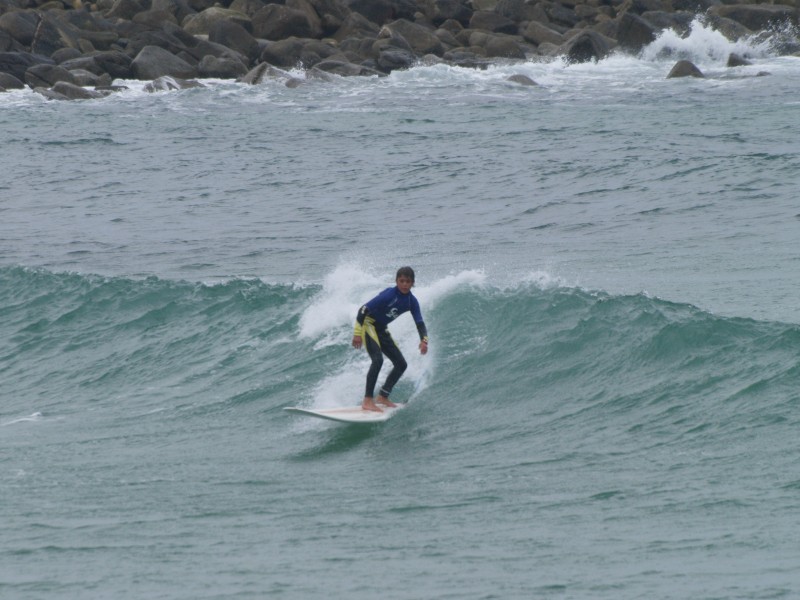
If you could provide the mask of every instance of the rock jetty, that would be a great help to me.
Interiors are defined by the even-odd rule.
[[[731,3],[727,0],[285,0],[278,2],[259,0],[0,0],[0,90],[28,86],[52,98],[91,98],[110,92],[114,79],[150,80],[147,89],[161,90],[185,87],[195,78],[222,78],[254,83],[278,77],[291,86],[300,84],[287,70],[304,68],[307,77],[383,75],[424,62],[482,68],[499,61],[518,61],[561,56],[574,63],[602,59],[615,49],[636,54],[668,27],[684,34],[697,14],[731,40],[797,24],[800,13],[800,0],[782,0],[781,4]],[[787,55],[800,52],[795,38],[778,51]],[[681,71],[696,77],[699,73],[685,65]],[[522,86],[536,83],[516,78]],[[746,64],[746,57],[737,57],[737,64]]]

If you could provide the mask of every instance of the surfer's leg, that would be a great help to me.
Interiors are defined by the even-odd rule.
[[[380,404],[392,407],[397,405],[389,400],[389,396],[393,388],[407,368],[407,363],[399,348],[391,337],[388,332],[385,339],[382,335],[381,344],[383,352],[390,360],[393,364],[393,367],[380,391],[377,401]]]
[[[375,403],[373,399],[375,386],[383,363],[383,359],[380,345],[368,334],[365,338],[366,344],[366,349],[372,361],[367,374],[365,396],[362,405],[363,410],[382,411]]]

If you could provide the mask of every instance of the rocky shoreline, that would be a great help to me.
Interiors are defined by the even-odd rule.
[[[797,27],[800,15],[800,0],[782,0],[783,4],[729,3],[719,0],[286,0],[277,4],[259,0],[35,0],[0,0],[0,91],[28,86],[52,99],[96,98],[112,92],[114,79],[148,80],[150,91],[195,85],[194,78],[223,78],[258,84],[266,78],[281,78],[289,87],[302,83],[286,70],[301,67],[309,77],[383,75],[424,62],[482,68],[499,61],[545,60],[560,56],[573,63],[600,60],[616,49],[636,54],[666,28],[685,34],[698,14],[730,40]],[[779,54],[800,55],[800,46],[795,35],[784,36],[774,50]],[[695,66],[680,60],[669,76],[703,76]],[[747,64],[747,57],[730,57],[729,66]],[[512,79],[523,85],[536,83],[521,74]]]

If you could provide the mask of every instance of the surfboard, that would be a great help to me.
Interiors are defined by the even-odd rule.
[[[323,409],[317,409],[294,407],[285,407],[284,410],[290,413],[330,420],[344,423],[359,424],[371,424],[385,422],[400,410],[405,407],[405,404],[399,404],[394,408],[389,408],[383,407],[383,411],[379,412],[363,410],[360,406],[352,406]]]

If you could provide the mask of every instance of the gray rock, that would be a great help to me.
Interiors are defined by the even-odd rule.
[[[776,4],[760,4],[756,5],[742,4],[715,6],[709,9],[709,13],[738,22],[752,31],[767,30],[770,26],[777,25],[797,19],[796,7]]]
[[[731,53],[728,58],[727,65],[728,67],[732,67],[747,66],[752,65],[752,63],[741,56],[735,53]]]
[[[527,41],[536,45],[547,43],[556,45],[560,45],[564,43],[563,35],[556,31],[536,21],[530,21],[523,33],[523,38]]]
[[[520,74],[516,74],[511,76],[506,80],[525,86],[538,86],[538,84],[528,76]]]
[[[377,38],[380,28],[375,24],[366,19],[364,16],[357,13],[351,13],[345,20],[342,25],[333,36],[334,39],[341,42],[348,39],[352,39],[360,37],[366,37]]]
[[[193,80],[186,80],[169,76],[162,76],[145,85],[143,89],[147,92],[152,93],[162,91],[170,91],[195,88],[204,87],[201,83]]]
[[[525,52],[517,41],[510,37],[495,35],[490,35],[485,44],[486,56],[490,58],[501,58],[523,60],[526,58]]]
[[[18,11],[8,12],[0,16],[0,30],[3,30],[15,40],[25,46],[30,46],[39,21],[39,17],[35,13]]]
[[[704,74],[691,62],[687,60],[679,60],[673,67],[667,76],[667,78],[675,78],[688,77],[705,78]]]
[[[629,52],[634,53],[640,52],[644,47],[653,42],[656,38],[656,34],[654,29],[644,18],[629,12],[621,14],[618,24],[616,38],[620,47]]]
[[[313,37],[315,33],[311,24],[303,12],[278,4],[270,4],[258,11],[252,19],[252,26],[255,37],[271,40],[281,40],[292,36],[304,38]]]
[[[64,68],[57,65],[42,64],[30,67],[25,74],[25,81],[31,88],[42,87],[53,87],[56,82],[65,81],[74,84],[76,83],[75,79],[71,72]]]
[[[187,62],[158,46],[145,46],[138,54],[131,64],[132,75],[136,78],[142,80],[156,79],[163,76],[170,76],[185,79],[189,79],[197,75],[196,69]]]
[[[181,23],[189,15],[194,13],[194,11],[185,0],[152,0],[151,5],[151,9],[157,11],[164,11],[168,12],[174,16],[177,23]]]
[[[469,22],[469,28],[489,31],[495,33],[518,34],[518,25],[513,21],[501,15],[491,11],[475,11]]]
[[[288,80],[293,79],[291,74],[266,63],[261,63],[247,73],[243,76],[237,79],[238,82],[254,85],[260,84],[269,79],[277,79]]]
[[[378,67],[385,72],[389,72],[394,70],[407,69],[413,66],[416,62],[416,58],[412,52],[401,48],[391,47],[380,52],[377,62]]]
[[[69,71],[75,79],[75,84],[82,87],[92,86],[97,87],[107,87],[111,85],[112,79],[108,74],[98,75],[82,69],[77,69]]]
[[[183,29],[188,33],[194,35],[209,35],[211,27],[216,23],[222,21],[229,21],[237,24],[246,29],[252,29],[251,19],[246,15],[240,12],[215,6],[194,15],[187,16],[182,23]]]
[[[257,59],[260,53],[260,46],[253,36],[241,25],[232,21],[224,20],[215,23],[210,27],[208,39],[210,42],[217,43],[236,51],[246,57],[251,61]]]
[[[384,75],[377,70],[347,62],[331,59],[327,59],[314,66],[311,71],[322,71],[326,73],[344,76],[366,76],[370,75],[379,76]]]
[[[240,61],[228,58],[218,58],[207,54],[200,62],[198,66],[198,72],[201,77],[206,77],[226,79],[234,79],[243,75],[247,72],[246,66]]]
[[[69,99],[98,99],[106,96],[108,94],[92,90],[89,90],[72,83],[64,81],[59,81],[51,88],[54,92],[63,96]]]
[[[2,52],[0,55],[0,73],[7,73],[13,76],[20,81],[24,81],[25,77],[25,72],[31,67],[38,64],[54,64],[53,60],[36,54],[32,54],[24,52]]]
[[[0,85],[7,90],[12,89],[21,89],[25,87],[23,81],[8,73],[0,72]]]
[[[391,34],[398,34],[406,41],[415,54],[419,55],[430,54],[441,56],[445,50],[440,39],[435,35],[433,30],[404,19],[400,19],[390,23],[386,26]]]
[[[149,10],[138,13],[131,19],[135,23],[145,25],[152,28],[160,28],[164,23],[169,22],[176,24],[178,23],[177,18],[171,13],[162,9],[156,9],[154,10]]]
[[[602,35],[595,31],[589,30],[584,30],[566,42],[561,48],[561,52],[565,57],[568,63],[580,63],[601,60],[609,55],[616,43],[615,41]]]

